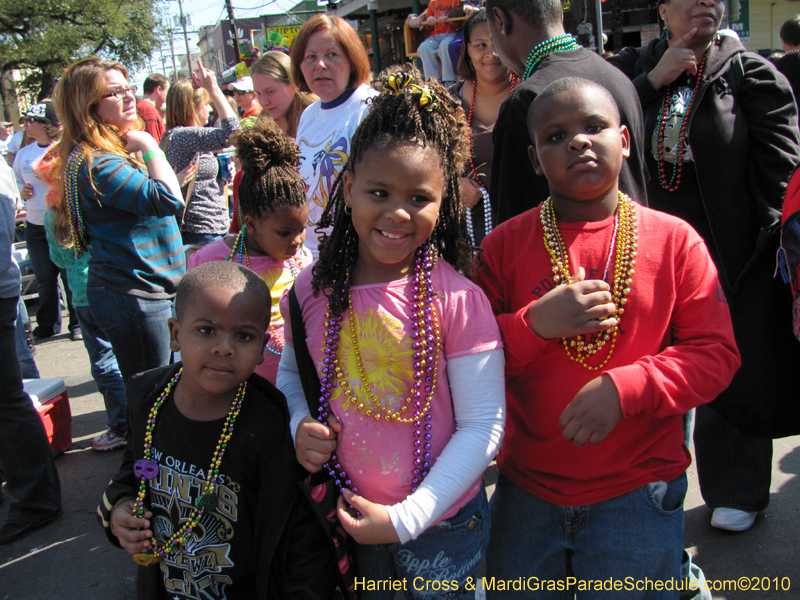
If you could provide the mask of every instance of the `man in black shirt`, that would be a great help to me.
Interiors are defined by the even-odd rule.
[[[775,62],[775,66],[788,79],[791,86],[797,103],[800,92],[800,15],[797,15],[783,24],[780,30],[780,35],[785,55]]]
[[[494,148],[490,195],[495,225],[540,204],[550,193],[545,177],[536,175],[528,157],[529,140],[527,121],[528,108],[536,96],[552,82],[565,77],[580,77],[597,83],[610,91],[619,106],[623,123],[631,132],[631,157],[625,162],[620,178],[620,188],[637,202],[646,206],[645,175],[643,154],[644,142],[642,115],[639,99],[629,79],[595,53],[579,46],[571,36],[566,35],[563,26],[563,13],[560,0],[487,0],[488,24],[497,52],[504,64],[525,80],[503,102],[494,130]]]

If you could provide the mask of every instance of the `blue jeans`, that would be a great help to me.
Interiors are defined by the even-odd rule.
[[[473,598],[476,592],[467,590],[465,583],[474,585],[478,569],[489,535],[489,515],[485,490],[481,487],[480,492],[452,517],[431,527],[416,539],[403,544],[356,545],[359,582],[366,582],[390,579],[406,579],[405,597],[424,600],[442,599]],[[396,592],[387,590],[363,591],[359,586],[358,591],[361,600],[391,600]],[[457,590],[450,582],[457,581]]]
[[[151,369],[168,365],[170,357],[168,321],[171,315],[172,301],[168,299],[150,300],[110,290],[90,280],[87,284],[87,296],[95,322],[111,345],[124,381],[128,380],[136,374]]]
[[[695,451],[699,483],[702,496],[709,508],[732,508],[747,511],[757,511],[765,509],[769,505],[772,468],[773,440],[744,434],[726,419],[709,406],[702,405],[697,407],[694,434]]]
[[[573,598],[574,590],[536,590],[536,582],[544,580],[565,581],[568,576],[583,582],[602,580],[665,581],[673,579],[680,586],[684,523],[683,502],[687,487],[686,473],[668,483],[650,484],[619,497],[589,505],[561,506],[547,502],[529,493],[501,475],[491,502],[492,538],[487,551],[486,580],[522,580],[530,584],[528,589],[504,591],[487,589],[487,599],[533,598],[537,600]],[[582,590],[578,589],[578,597],[582,600],[609,599],[677,599],[680,591],[630,591]]]
[[[103,331],[96,322],[89,306],[77,306],[76,310],[80,322],[84,345],[90,358],[91,372],[105,403],[108,421],[108,428],[114,433],[123,437],[127,429],[126,422],[127,401],[125,385],[111,343],[106,339]]]
[[[17,500],[8,508],[7,523],[45,523],[61,510],[61,496],[60,483],[52,451],[42,422],[28,395],[24,392],[21,373],[15,347],[15,323],[17,315],[18,297],[0,298],[0,389],[0,458],[9,492]]]
[[[16,354],[18,358],[23,379],[39,379],[40,375],[36,364],[27,341],[25,326],[29,319],[26,306],[20,296],[18,303],[18,308],[15,329]]]
[[[184,245],[200,246],[201,247],[209,244],[222,238],[223,235],[187,232],[181,232],[182,240]]]
[[[37,327],[46,332],[52,332],[58,334],[61,330],[61,312],[58,288],[58,277],[60,272],[64,283],[70,319],[70,330],[79,326],[72,306],[66,271],[57,267],[50,258],[50,252],[44,226],[27,223],[24,235],[27,249],[37,284],[38,302],[38,308],[36,314]]]
[[[449,44],[455,37],[455,33],[443,33],[430,36],[421,43],[417,50],[419,56],[422,61],[425,79],[435,78],[442,82],[452,83],[456,81],[456,75],[454,67],[450,59],[448,51]],[[437,61],[437,55],[441,61],[441,70]]]

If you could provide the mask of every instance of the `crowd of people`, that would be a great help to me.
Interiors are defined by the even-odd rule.
[[[194,598],[201,587],[221,598],[354,598],[356,583],[421,578],[431,584],[406,592],[417,599],[470,597],[481,564],[497,580],[673,580],[671,588],[627,594],[637,598],[709,598],[700,568],[683,549],[684,508],[692,431],[701,492],[717,528],[744,532],[769,502],[773,440],[741,427],[741,415],[791,388],[791,296],[773,276],[783,196],[800,157],[794,54],[800,46],[800,16],[780,30],[787,54],[775,65],[721,32],[723,0],[660,0],[664,35],[641,48],[626,48],[608,60],[581,46],[564,29],[560,0],[489,0],[462,23],[460,59],[448,69],[452,3],[432,1],[428,9],[431,36],[420,49],[425,75],[409,64],[370,74],[369,58],[355,30],[339,17],[317,14],[304,23],[288,55],[268,51],[232,88],[237,112],[203,64],[182,83],[152,75],[137,103],[124,65],[92,56],[67,67],[49,99],[28,110],[26,132],[35,143],[14,150],[13,170],[0,162],[4,249],[0,262],[0,352],[14,368],[3,372],[8,398],[0,402],[0,456],[13,503],[0,543],[16,541],[60,515],[58,475],[38,418],[24,392],[19,333],[19,270],[9,256],[16,212],[25,201],[28,249],[40,287],[35,338],[49,338],[61,329],[56,277],[68,282],[70,325],[79,329],[108,412],[108,429],[92,441],[96,450],[124,449],[122,461],[97,510],[109,542],[130,552],[139,565],[138,594],[148,598]],[[486,589],[487,597],[571,598],[574,591],[499,589]],[[496,456],[500,479],[489,503],[481,475]],[[234,146],[237,177],[227,182],[217,152]],[[362,585],[358,597],[391,599],[396,587]]]

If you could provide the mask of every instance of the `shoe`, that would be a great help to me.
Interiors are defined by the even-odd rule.
[[[7,544],[14,542],[25,537],[50,523],[56,519],[62,514],[60,509],[58,512],[44,521],[36,523],[6,523],[0,532],[0,545]]]
[[[33,339],[44,339],[52,337],[56,335],[55,331],[51,329],[49,330],[45,330],[38,326],[32,331]]]
[[[716,528],[730,531],[739,532],[747,530],[753,525],[757,515],[757,511],[745,511],[737,509],[719,507],[715,509],[712,514],[711,525]]]
[[[71,340],[74,341],[82,341],[83,339],[81,328],[71,329]]]
[[[126,447],[126,440],[109,430],[99,436],[95,437],[92,441],[92,449],[96,451],[109,451]]]

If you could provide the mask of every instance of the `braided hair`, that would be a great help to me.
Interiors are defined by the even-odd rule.
[[[388,75],[376,82],[383,85],[381,94],[369,100],[372,107],[353,135],[348,161],[335,180],[328,203],[316,229],[320,237],[319,259],[313,268],[312,288],[316,294],[322,291],[328,296],[331,309],[341,314],[347,307],[347,296],[344,292],[348,273],[356,261],[358,250],[358,237],[349,214],[345,212],[343,172],[355,173],[363,157],[376,149],[405,145],[429,147],[436,151],[443,172],[444,186],[438,222],[428,241],[433,251],[462,273],[468,273],[472,255],[472,248],[467,234],[458,178],[463,171],[468,154],[468,132],[462,108],[439,83],[432,81],[424,82],[420,72],[407,64],[389,71]],[[325,231],[332,226],[330,234]]]
[[[300,163],[300,151],[293,139],[286,137],[271,118],[259,118],[253,127],[244,130],[237,135],[235,142],[236,151],[243,173],[238,189],[240,222],[244,224],[243,215],[259,219],[278,209],[303,207],[307,201],[304,182],[297,167]]]

